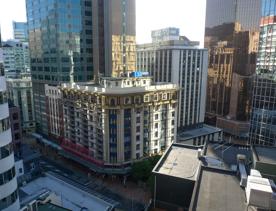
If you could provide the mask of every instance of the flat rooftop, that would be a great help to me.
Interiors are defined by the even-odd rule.
[[[215,127],[204,124],[203,127],[199,128],[197,128],[185,131],[179,133],[178,137],[178,141],[183,141],[197,137],[206,135],[221,132],[222,130],[222,129]]]
[[[31,182],[20,188],[20,190],[24,192],[29,196],[35,195],[42,190],[48,190],[57,194],[61,196],[62,200],[62,204],[64,208],[75,211],[85,207],[89,210],[105,211],[111,208],[112,205],[97,197],[82,190],[53,176],[47,175],[45,177],[41,177]]]
[[[217,159],[223,162],[225,168],[231,170],[229,169],[235,170],[231,168],[237,165],[237,155],[240,154],[246,155],[246,156],[248,160],[251,156],[251,150],[249,146],[238,145],[234,144],[224,143],[226,144],[214,143],[209,143],[207,148],[206,155],[208,157],[216,158]]]
[[[153,171],[155,173],[181,178],[195,181],[197,177],[198,171],[200,165],[200,161],[197,156],[198,156],[198,149],[202,148],[190,146],[178,144],[173,144],[166,152],[166,153],[159,162]]]
[[[266,147],[260,146],[256,146],[254,147],[255,151],[258,161],[265,163],[274,164],[276,165],[276,148],[274,147]]]
[[[39,205],[38,210],[39,211],[71,211],[71,210],[61,207],[55,205],[50,203],[46,203],[46,204]]]
[[[244,190],[240,187],[238,178],[236,177],[235,173],[225,171],[209,169],[205,168],[207,169],[202,169],[200,178],[201,177],[197,191],[192,205],[195,209],[193,210],[202,211],[210,210],[215,211],[239,211],[246,210],[246,203],[245,194]]]

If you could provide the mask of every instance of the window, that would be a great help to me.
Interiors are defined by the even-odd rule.
[[[9,117],[6,118],[1,120],[0,123],[0,133],[5,131],[9,129],[10,128],[10,124]]]
[[[14,130],[19,130],[19,123],[15,123],[14,126]]]
[[[137,126],[136,128],[136,132],[140,132],[140,126]]]
[[[136,123],[140,123],[140,119],[142,119],[138,116],[136,119]]]
[[[172,115],[172,117],[175,117],[175,112],[173,110]]]
[[[18,120],[19,116],[18,117],[18,113],[13,113],[12,117],[14,121],[15,120]]]
[[[85,11],[85,16],[92,16],[92,12],[90,11]]]
[[[158,137],[158,132],[159,131],[155,132],[155,137]]]
[[[8,100],[7,96],[7,92],[0,92],[0,104],[6,103]]]
[[[155,123],[155,129],[158,129],[158,123]]]
[[[136,137],[136,141],[139,142],[140,140],[140,135],[137,135]]]
[[[156,114],[155,115],[155,120],[158,120],[158,116],[160,115]]]

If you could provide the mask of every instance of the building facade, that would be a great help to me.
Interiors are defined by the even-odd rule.
[[[54,140],[58,140],[62,137],[64,137],[64,134],[63,113],[62,98],[61,91],[58,86],[55,86],[45,85],[46,101],[46,109],[48,116],[47,114],[48,119],[49,131],[48,133],[51,138],[52,136]]]
[[[23,75],[29,73],[30,73],[30,64],[29,49],[28,44],[17,40],[9,40],[3,43],[4,66],[5,70],[5,76],[8,78],[20,78],[22,74]]]
[[[38,131],[44,134],[48,134],[48,128],[46,110],[45,84],[56,85],[60,83],[69,81],[70,63],[70,52],[73,52],[74,66],[74,81],[85,81],[92,80],[93,76],[93,62],[92,13],[92,0],[61,1],[57,0],[51,1],[27,0],[26,3],[30,53],[34,100],[35,115],[37,128]]]
[[[136,37],[136,0],[93,0],[93,11],[92,9],[93,17],[93,49],[94,55],[93,59],[95,72],[95,77],[102,76],[112,76],[117,77],[124,73],[134,71],[136,70],[135,63],[136,55],[135,57]]]
[[[205,109],[207,78],[207,71],[208,53],[207,49],[202,49],[196,46],[192,45],[190,41],[184,40],[172,40],[157,43],[137,45],[137,69],[143,71],[149,72],[155,82],[171,82],[179,85],[180,91],[179,89],[178,112],[177,121],[179,129],[187,129],[193,127],[200,127],[204,121]]]
[[[13,21],[13,33],[14,39],[18,40],[24,43],[28,43],[28,32],[27,23],[25,22],[19,22]]]
[[[205,47],[209,49],[208,81],[206,109],[206,123],[216,125],[224,130],[224,134],[229,135],[238,140],[247,140],[249,132],[249,122],[252,100],[252,95],[253,77],[255,72],[256,56],[258,50],[259,24],[261,5],[260,0],[207,0],[205,34]]]
[[[175,40],[179,40],[180,35],[180,31],[179,28],[170,27],[168,28],[157,30],[155,30],[151,32],[152,42],[154,43],[166,41]]]
[[[12,144],[12,138],[10,124],[8,102],[6,86],[6,80],[4,74],[3,57],[3,53],[1,47],[1,39],[0,41],[0,210],[7,211],[15,210],[19,210],[20,208],[17,187],[17,180],[15,172],[15,168],[14,155]]]
[[[76,156],[100,167],[107,169],[111,168],[118,169],[127,167],[134,161],[144,157],[160,153],[166,149],[176,139],[177,93],[177,86],[171,83],[153,84],[150,77],[124,77],[122,78],[101,78],[99,85],[90,83],[76,84],[62,84],[61,88],[64,120],[64,139],[61,146],[65,152]]]
[[[253,105],[251,119],[250,136],[250,140],[251,144],[259,145],[263,145],[276,146],[276,88],[275,53],[276,44],[275,41],[276,37],[275,33],[276,29],[276,0],[262,0],[262,14],[260,30],[259,50],[257,60],[256,75],[254,85]]]
[[[18,154],[20,151],[20,149],[22,141],[22,131],[21,124],[20,111],[19,107],[17,107],[11,104],[9,104],[10,123],[10,124],[12,136],[12,141],[14,149],[15,154]]]
[[[20,108],[20,113],[22,128],[23,132],[33,132],[35,129],[35,115],[34,104],[33,95],[32,82],[30,77],[25,77],[27,78],[15,79],[7,79],[7,87],[9,100],[16,106]]]

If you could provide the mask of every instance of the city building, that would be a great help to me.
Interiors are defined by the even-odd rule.
[[[259,27],[261,4],[259,0],[207,0],[206,13],[205,36],[205,47],[209,49],[208,82],[206,108],[206,123],[215,125],[224,130],[224,134],[233,138],[239,141],[244,140],[248,140],[249,134],[249,121],[252,102],[252,93],[253,77],[255,72],[256,58],[258,49]]]
[[[12,137],[11,133],[9,113],[7,93],[6,86],[6,80],[4,75],[3,54],[1,40],[0,41],[0,141],[0,200],[0,210],[4,211],[19,210],[19,201],[17,189],[17,181],[16,177],[15,170],[14,154],[12,144]]]
[[[26,184],[20,188],[20,192],[22,193],[22,197],[20,199],[21,207],[20,211],[64,211],[87,210],[95,210],[99,211],[110,210],[116,210],[119,203],[107,197],[92,191],[86,186],[81,184],[65,176],[51,172],[47,172],[45,175],[34,179]],[[82,200],[85,198],[87,200]]]
[[[135,64],[136,60],[136,0],[93,0],[92,14],[93,16],[93,61],[96,79],[100,76],[110,77],[111,76],[116,77],[121,76],[122,73],[131,72],[136,70]]]
[[[191,128],[191,129],[178,132],[178,134],[176,142],[178,143],[182,143],[187,145],[200,146],[204,145],[209,142],[223,142],[223,133],[222,129],[214,127],[209,125],[203,124],[203,126],[198,128]]]
[[[35,119],[33,95],[32,82],[30,77],[24,77],[26,78],[14,79],[7,79],[7,87],[9,100],[11,101],[13,105],[19,107],[20,111],[21,123],[23,132],[33,132],[35,129]]]
[[[62,1],[56,0],[50,1],[28,0],[26,2],[29,43],[34,101],[34,106],[37,131],[48,136],[48,129],[46,107],[45,84],[53,85],[57,85],[63,82],[69,82],[70,78],[70,68],[72,65],[70,61],[71,53],[73,57],[74,67],[74,81],[88,81],[93,79],[94,70],[93,63],[93,47],[92,12],[92,0]]]
[[[272,179],[275,181],[276,181],[276,157],[275,150],[276,152],[276,147],[266,146],[252,146],[252,155],[253,153],[252,160],[254,169],[258,170],[263,176],[267,178]]]
[[[180,35],[180,31],[179,28],[171,27],[162,29],[159,30],[155,30],[151,32],[152,42],[155,43],[166,41],[175,40],[179,40]]]
[[[4,66],[5,70],[5,76],[8,78],[20,78],[21,76],[22,75],[30,73],[30,63],[29,50],[28,43],[24,43],[20,41],[16,40],[9,40],[3,43]]]
[[[153,170],[154,182],[154,193],[151,208],[158,210],[178,210],[201,211],[209,210],[216,211],[227,210],[225,211],[240,210],[245,210],[252,211],[260,209],[269,210],[276,210],[275,189],[275,184],[273,180],[269,180],[263,172],[257,170],[265,166],[259,163],[257,165],[258,169],[253,169],[252,162],[252,152],[250,148],[242,145],[228,144],[221,144],[217,142],[210,142],[202,146],[198,147],[179,144],[172,144],[170,148],[165,152]],[[275,156],[270,151],[268,159],[265,154],[266,150],[256,149],[265,162],[272,159],[275,163]],[[275,176],[276,171],[270,171]],[[248,170],[250,170],[250,174],[247,174]]]
[[[174,40],[155,42],[158,39],[162,40],[166,38],[157,38],[157,34],[161,34],[165,31],[168,31],[166,33],[171,33],[171,28],[152,32],[152,36],[153,43],[137,45],[137,70],[149,72],[155,82],[169,82],[178,84],[180,89],[179,92],[177,125],[180,130],[198,127],[202,127],[204,121],[205,111],[206,92],[207,82],[208,53],[207,49],[198,48],[199,42],[193,42],[183,38],[178,37],[178,39]]]
[[[13,21],[13,33],[14,39],[21,41],[23,43],[28,43],[28,32],[27,23],[25,22],[19,22]]]
[[[139,72],[134,72],[128,77],[122,77],[116,78],[108,77],[100,78],[100,84],[88,83],[79,83],[61,84],[61,91],[63,107],[64,131],[64,138],[61,145],[63,149],[63,155],[78,162],[99,173],[116,174],[125,174],[130,170],[130,166],[133,161],[141,159],[148,156],[160,153],[169,147],[171,143],[175,141],[176,137],[177,97],[178,86],[171,83],[153,83],[150,77],[141,76]]]
[[[60,138],[64,137],[64,130],[63,117],[63,113],[62,98],[61,91],[58,86],[55,86],[45,85],[46,101],[46,109],[48,120],[49,129],[48,133],[50,138],[52,138],[57,141],[61,139]]]
[[[275,10],[276,3],[274,0],[272,1],[262,0],[262,16],[260,30],[259,52],[258,53],[257,60],[256,75],[254,83],[253,100],[253,104],[251,117],[250,138],[250,144],[263,145],[276,146],[276,74],[274,61],[276,44],[274,41],[276,38],[275,32],[276,24],[276,8]]]
[[[10,123],[10,124],[12,136],[12,141],[14,149],[15,154],[19,153],[22,141],[22,131],[21,124],[20,111],[19,107],[14,106],[13,104],[9,104]]]

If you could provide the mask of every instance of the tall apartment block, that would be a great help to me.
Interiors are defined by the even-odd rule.
[[[69,74],[71,65],[69,53],[73,51],[74,69],[74,81],[88,81],[93,79],[93,41],[92,18],[92,0],[86,0],[63,1],[57,0],[49,1],[43,0],[26,0],[28,30],[31,65],[31,70],[33,86],[34,101],[34,105],[37,130],[44,134],[48,134],[48,128],[46,110],[45,84],[56,85],[62,82],[68,82],[70,78]]]
[[[22,128],[23,132],[34,132],[35,130],[35,116],[33,95],[32,82],[30,77],[25,77],[23,78],[11,79],[7,79],[7,87],[9,100],[13,103],[12,104],[20,108],[20,113]]]
[[[138,160],[146,156],[157,154],[165,150],[176,138],[177,96],[178,86],[171,83],[153,83],[150,77],[139,76],[134,74],[129,77],[112,78],[108,77],[100,78],[99,84],[89,83],[76,83],[62,84],[60,89],[62,98],[64,122],[64,138],[62,145],[64,155],[85,165],[88,163],[88,167],[103,173],[116,173],[120,174],[125,173],[130,165],[134,160]]]
[[[276,81],[275,58],[276,54],[275,50],[276,46],[276,1],[274,0],[262,0],[262,14],[260,30],[259,50],[257,58],[256,76],[254,83],[254,90],[252,112],[251,116],[250,139],[250,144],[261,145],[276,146]]]
[[[28,32],[27,23],[25,22],[19,22],[13,21],[13,33],[14,39],[18,40],[24,43],[27,43],[28,41]]]
[[[206,122],[217,126],[223,129],[225,134],[229,135],[239,140],[247,140],[249,132],[249,122],[252,100],[252,91],[253,77],[255,72],[256,56],[258,49],[259,27],[261,4],[259,0],[207,0],[205,38],[205,47],[209,49],[208,81],[206,111]]]
[[[20,41],[16,40],[9,40],[3,43],[4,66],[5,70],[5,76],[8,78],[20,78],[25,75],[29,75],[30,73],[30,63],[29,50],[28,43],[24,43]]]
[[[135,49],[136,45],[136,0],[93,0],[93,7],[92,11],[93,15],[93,47],[94,55],[93,59],[96,78],[100,76],[111,76],[118,77],[123,73],[135,71],[136,69],[135,65],[136,53]]]
[[[204,121],[206,96],[208,55],[207,49],[198,48],[199,42],[194,42],[189,40],[183,36],[179,36],[179,30],[172,28],[168,28],[152,32],[152,39],[153,43],[137,45],[137,70],[149,72],[155,82],[171,82],[179,85],[178,116],[177,120],[179,129],[185,129],[197,127],[201,127]],[[173,40],[166,40],[168,39],[175,39]]]
[[[3,56],[1,41],[0,39],[0,210],[7,211],[16,210],[20,209],[19,201],[17,189],[17,180],[15,172],[14,151],[13,153],[12,140],[11,129],[10,125],[9,112],[7,95],[6,86],[6,80],[4,75]]]

